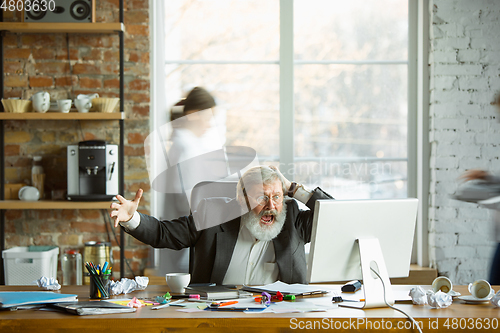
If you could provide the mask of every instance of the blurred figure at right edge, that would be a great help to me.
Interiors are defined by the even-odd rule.
[[[489,281],[490,284],[495,285],[500,285],[500,211],[496,209],[495,214],[495,230],[494,232],[495,240],[498,244],[492,260]],[[492,183],[500,184],[500,177],[494,176],[487,171],[478,169],[472,169],[474,170],[469,170],[463,174],[460,178],[466,181],[475,180],[483,180]],[[498,112],[498,116],[497,118],[500,122],[500,90],[496,95],[495,100],[491,104],[495,105]],[[500,201],[500,193],[498,193],[499,199]]]

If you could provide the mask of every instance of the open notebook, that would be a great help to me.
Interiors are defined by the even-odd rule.
[[[78,302],[67,302],[51,304],[50,306],[59,309],[63,310],[67,312],[79,315],[91,315],[104,314],[121,313],[134,312],[137,310],[131,307],[104,301],[80,301]]]

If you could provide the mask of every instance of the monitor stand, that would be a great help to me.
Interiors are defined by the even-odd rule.
[[[359,247],[361,267],[363,283],[363,287],[365,298],[365,302],[356,303],[352,302],[345,302],[340,304],[339,306],[363,309],[372,308],[388,307],[384,299],[384,285],[386,290],[385,297],[389,305],[394,305],[394,298],[387,270],[379,242],[377,238],[372,238],[370,239],[356,239]],[[372,269],[376,271],[382,279],[382,282],[376,274],[371,271]]]

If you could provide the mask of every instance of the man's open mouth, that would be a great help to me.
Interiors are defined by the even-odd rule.
[[[260,222],[267,225],[271,225],[273,222],[274,224],[275,216],[271,214],[266,214],[261,217]]]

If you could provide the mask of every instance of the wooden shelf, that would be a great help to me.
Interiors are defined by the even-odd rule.
[[[65,113],[57,112],[53,112],[41,113],[37,112],[19,113],[14,113],[0,112],[0,120],[121,120],[126,118],[124,112],[105,113],[95,112],[84,113],[74,112]]]
[[[109,209],[110,207],[111,201],[87,202],[61,201],[42,200],[38,201],[5,200],[0,200],[0,209],[18,209],[22,210],[33,209]]]
[[[41,22],[37,23],[13,22],[0,22],[0,31],[4,31],[26,33],[92,33],[107,34],[126,30],[123,23],[45,23]]]

